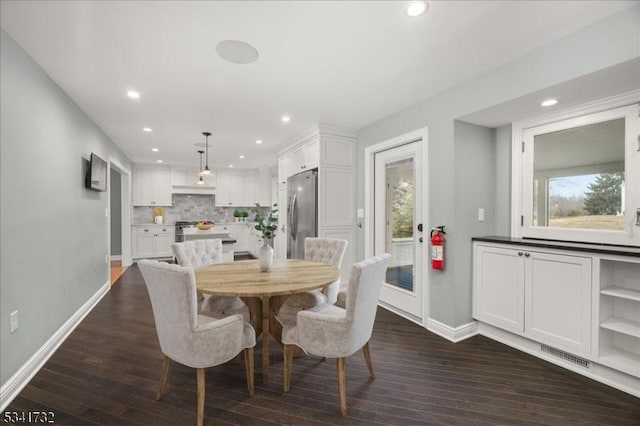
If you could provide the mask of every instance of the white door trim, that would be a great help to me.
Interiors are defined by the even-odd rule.
[[[116,160],[109,158],[109,166],[113,168],[121,174],[121,233],[122,255],[121,253],[122,266],[129,266],[132,264],[131,221],[132,210],[131,201],[131,171],[123,166]],[[111,231],[110,219],[108,222],[108,253],[111,253],[110,233]],[[111,188],[110,173],[108,174],[108,188]],[[108,203],[110,210],[110,198]],[[108,191],[109,197],[110,197],[110,191]]]
[[[374,201],[373,193],[374,187],[374,172],[375,154],[398,146],[417,141],[422,141],[422,167],[425,169],[422,174],[423,183],[422,200],[422,221],[417,217],[417,223],[422,223],[424,231],[422,235],[427,245],[429,224],[428,196],[429,192],[428,155],[428,127],[423,127],[364,148],[364,186],[365,192],[363,229],[364,227],[364,252],[365,258],[373,255],[374,251]],[[428,269],[425,265],[422,279],[423,289],[422,317],[419,323],[426,327],[426,322],[429,317],[429,295],[430,291],[428,275]],[[397,311],[397,313],[416,323],[416,319]],[[423,251],[427,252],[426,245]]]

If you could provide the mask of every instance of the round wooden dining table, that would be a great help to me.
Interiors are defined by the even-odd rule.
[[[270,322],[282,303],[288,295],[299,293],[320,288],[336,281],[340,275],[340,270],[334,266],[324,263],[293,259],[274,260],[272,268],[269,272],[260,272],[259,260],[247,260],[215,264],[195,269],[196,283],[198,292],[219,296],[234,296],[241,297],[249,307],[251,318],[251,322],[257,333],[262,333],[262,369],[263,383],[267,384],[269,380],[269,369],[270,361],[269,354]]]

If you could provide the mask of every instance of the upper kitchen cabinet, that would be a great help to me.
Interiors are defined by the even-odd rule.
[[[216,181],[216,174],[213,170],[210,175],[202,176],[203,184],[198,184],[200,177],[199,170],[189,168],[171,167],[171,179],[172,193],[185,194],[193,194],[212,195],[215,193]]]
[[[133,173],[133,206],[172,206],[171,183],[171,171],[169,167],[142,165],[135,165]]]
[[[287,168],[287,175],[289,176],[308,170],[319,167],[319,135],[315,135],[303,144],[294,149],[290,156],[290,161]]]
[[[240,207],[253,207],[258,202],[260,197],[264,191],[257,189],[262,186],[258,184],[258,173],[254,170],[240,170],[236,171],[224,170],[217,171],[217,182],[215,202],[216,206],[225,207],[233,206]],[[270,190],[266,193],[270,198]]]

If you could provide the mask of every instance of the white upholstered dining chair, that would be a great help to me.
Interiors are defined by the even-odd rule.
[[[143,277],[150,297],[156,328],[161,350],[164,355],[164,363],[156,400],[160,400],[167,382],[170,363],[171,360],[192,368],[197,368],[197,424],[202,426],[204,417],[205,383],[205,368],[211,367],[225,363],[244,351],[246,375],[249,396],[254,394],[253,367],[255,332],[252,326],[243,320],[242,316],[237,314],[218,319],[198,314],[197,309],[197,296],[194,271],[190,268],[149,260],[140,260],[138,265]]]
[[[291,295],[285,300],[278,313],[278,318],[280,322],[285,322],[293,320],[298,312],[302,310],[306,310],[325,303],[334,304],[337,299],[340,286],[340,278],[334,282],[319,289]],[[348,240],[324,238],[306,238],[304,242],[304,254],[305,260],[326,263],[334,266],[340,269],[348,243]]]
[[[196,268],[222,262],[222,239],[202,239],[173,244],[172,249],[175,257],[179,265],[192,268]],[[248,321],[250,317],[248,308],[240,298],[236,297],[223,297],[207,295],[200,295],[198,299],[199,311],[204,314],[220,317],[237,313],[242,315],[244,319]]]
[[[282,341],[284,345],[284,391],[289,392],[294,346],[298,346],[309,354],[337,359],[340,413],[346,416],[345,358],[362,348],[371,378],[375,378],[368,343],[371,337],[376,314],[380,290],[386,274],[391,255],[385,254],[379,256],[369,258],[353,265],[346,294],[346,305],[344,309],[328,303],[298,313],[294,321],[288,321],[283,324]]]

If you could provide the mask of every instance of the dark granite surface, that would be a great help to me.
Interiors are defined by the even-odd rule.
[[[471,241],[480,241],[505,244],[513,245],[557,249],[562,249],[592,253],[640,257],[640,247],[587,243],[559,241],[525,238],[516,238],[500,236],[484,236],[480,237],[473,237]]]

